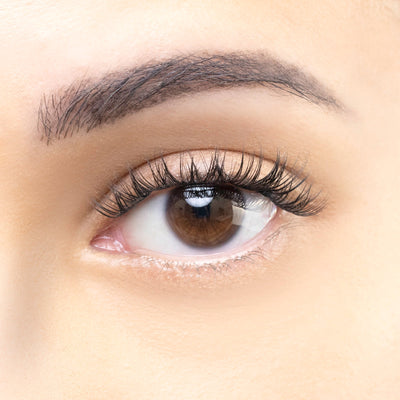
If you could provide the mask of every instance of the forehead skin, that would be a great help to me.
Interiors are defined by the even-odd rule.
[[[400,270],[398,201],[400,194],[400,56],[399,1],[265,1],[114,1],[2,1],[0,8],[0,200],[2,227],[0,235],[0,390],[10,399],[95,399],[334,399],[347,398],[396,400],[400,391]],[[249,128],[248,143],[271,143],[309,154],[310,175],[325,185],[334,205],[316,222],[305,223],[303,243],[298,238],[283,259],[291,261],[262,281],[242,288],[184,295],[168,288],[149,290],[118,275],[89,272],[68,253],[73,238],[84,229],[82,221],[92,195],[100,192],[129,164],[166,150],[170,152],[200,148],[205,145],[242,149],[246,143],[235,130],[211,136],[207,124],[228,124],[237,105],[246,112],[240,123]],[[167,106],[137,118],[147,135],[129,136],[133,118],[98,133],[98,141],[88,136],[49,148],[41,142],[37,126],[37,111],[42,95],[86,77],[99,77],[119,67],[129,67],[159,58],[204,51],[214,53],[245,51],[266,52],[305,69],[329,87],[351,111],[347,115],[335,116],[295,101],[268,94],[243,92],[246,102],[228,97],[225,109],[205,96],[192,103],[177,103],[180,111]],[[181,121],[191,122],[206,136],[186,135],[184,142],[172,133]],[[263,135],[253,120],[270,119],[275,131]],[[200,125],[198,103],[205,109]],[[217,94],[215,99],[226,101],[225,94]]]

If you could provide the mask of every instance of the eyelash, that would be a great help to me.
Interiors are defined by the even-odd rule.
[[[152,162],[148,162],[152,180],[145,177],[139,172],[129,168],[129,181],[123,184],[110,186],[110,191],[113,197],[104,202],[95,202],[95,209],[103,215],[109,218],[116,218],[123,215],[154,192],[174,187],[183,187],[205,185],[229,185],[261,194],[270,200],[278,207],[283,210],[298,216],[310,216],[318,214],[325,207],[325,202],[319,198],[319,194],[311,194],[312,185],[307,182],[307,177],[301,178],[287,170],[288,162],[286,156],[282,157],[278,151],[272,168],[265,176],[261,175],[264,157],[242,152],[239,166],[235,172],[227,171],[225,165],[226,151],[215,150],[205,172],[200,171],[193,156],[188,152],[180,154],[179,173],[175,175],[171,172],[164,157]]]

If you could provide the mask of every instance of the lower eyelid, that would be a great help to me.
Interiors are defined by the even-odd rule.
[[[169,257],[164,255],[150,254],[143,250],[139,250],[132,253],[114,253],[99,251],[94,249],[85,251],[82,255],[85,261],[92,261],[96,264],[105,264],[108,270],[122,270],[124,274],[133,275],[135,281],[146,281],[151,285],[183,286],[187,289],[200,287],[209,288],[230,285],[234,282],[242,284],[256,275],[263,274],[276,264],[276,260],[287,246],[289,233],[293,216],[280,210],[268,230],[262,232],[249,242],[241,249],[233,251],[229,254],[197,257],[194,262],[193,257]]]

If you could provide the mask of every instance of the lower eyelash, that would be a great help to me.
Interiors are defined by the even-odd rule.
[[[308,216],[317,214],[324,208],[325,202],[321,200],[319,194],[311,195],[311,185],[307,183],[306,178],[301,178],[297,175],[288,171],[287,156],[282,157],[278,151],[272,170],[262,176],[263,157],[253,154],[241,153],[239,165],[235,171],[229,170],[226,166],[227,151],[215,150],[207,164],[206,170],[202,171],[197,164],[197,162],[190,152],[180,153],[179,170],[178,174],[173,174],[168,166],[166,158],[162,157],[147,164],[151,172],[151,180],[136,170],[129,170],[129,180],[123,184],[110,187],[112,197],[103,203],[97,201],[94,206],[98,212],[109,218],[116,218],[121,216],[152,193],[156,191],[179,186],[183,187],[205,185],[231,185],[238,188],[256,192],[271,200],[276,206],[290,213],[300,216]]]

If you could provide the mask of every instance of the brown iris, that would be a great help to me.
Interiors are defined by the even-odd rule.
[[[235,233],[240,225],[241,214],[238,209],[243,208],[244,199],[240,191],[233,187],[225,186],[195,186],[191,187],[179,187],[171,191],[167,205],[167,218],[170,225],[173,230],[181,240],[189,245],[197,247],[214,247],[222,244],[232,237]]]

